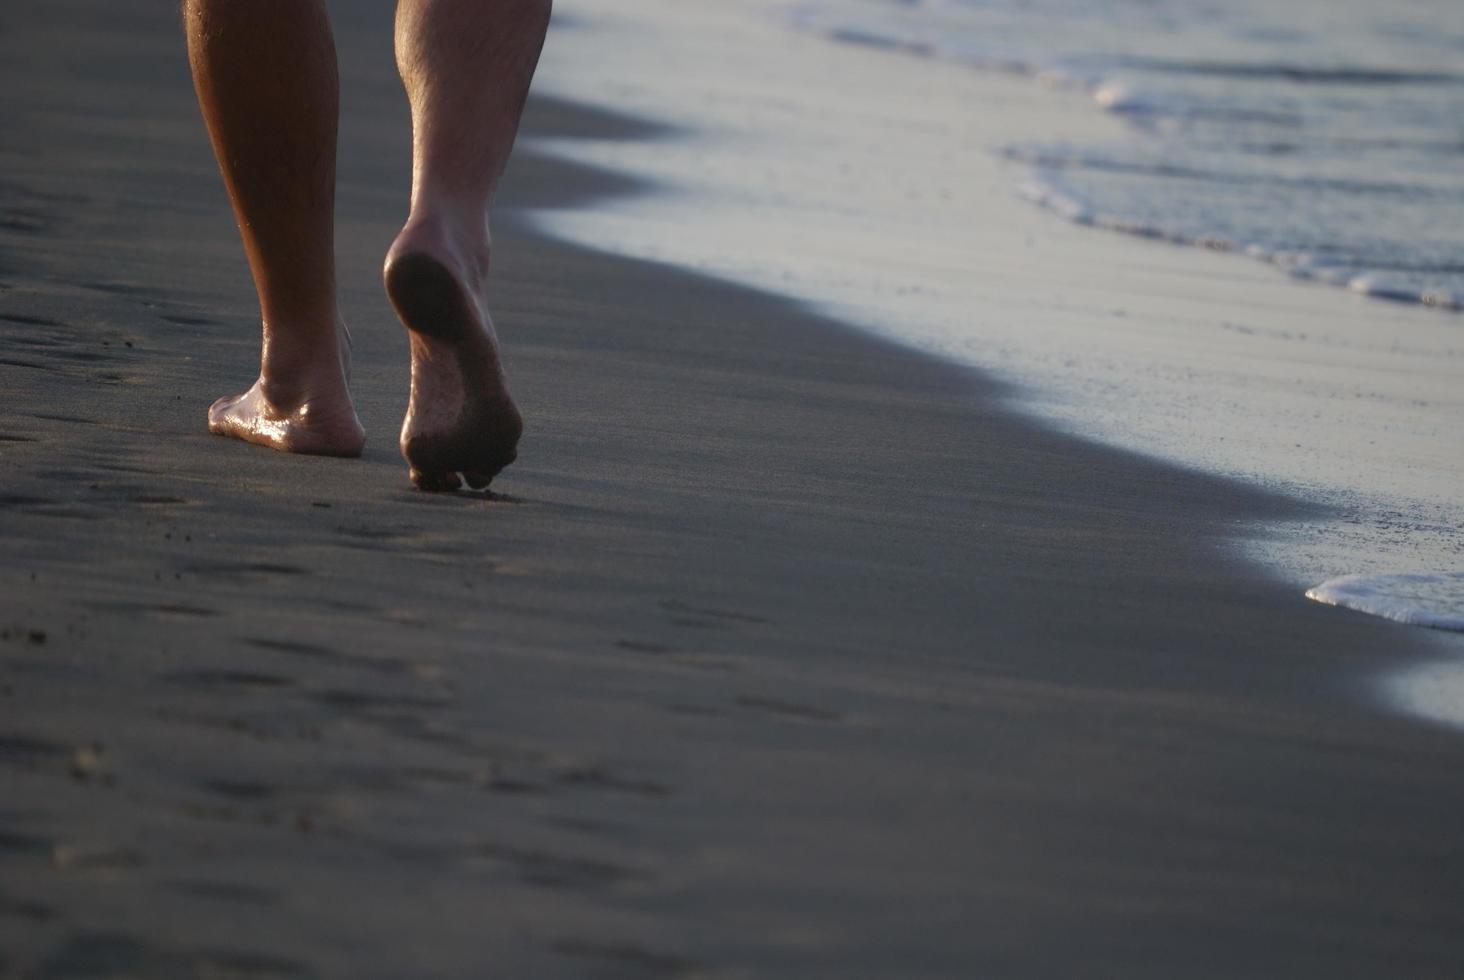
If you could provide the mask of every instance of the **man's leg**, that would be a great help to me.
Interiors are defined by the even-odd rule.
[[[471,486],[481,487],[514,458],[522,423],[504,382],[495,333],[479,298],[491,258],[487,215],[514,141],[519,119],[548,25],[551,0],[399,0],[396,16],[396,54],[413,116],[413,180],[410,217],[388,253],[383,274],[387,292],[410,337],[412,358],[411,396],[400,444],[414,483],[424,489],[455,489],[461,472]]]
[[[260,379],[245,394],[218,399],[208,412],[211,431],[286,451],[351,456],[360,454],[365,439],[348,392],[349,339],[337,309],[333,247],[333,222],[338,86],[334,46],[324,4],[318,0],[184,0],[184,17],[195,88],[240,230],[259,297],[263,330]]]

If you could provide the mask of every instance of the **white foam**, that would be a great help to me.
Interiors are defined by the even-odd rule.
[[[1308,590],[1307,597],[1319,602],[1344,607],[1407,624],[1447,630],[1464,631],[1464,572],[1417,572],[1341,576]]]
[[[1019,195],[1058,214],[1067,220],[1081,224],[1091,224],[1094,220],[1093,212],[1086,204],[1051,183],[1034,178],[1023,183],[1019,188]]]
[[[1412,302],[1422,302],[1422,291],[1377,275],[1366,274],[1350,278],[1347,283],[1348,288],[1357,293],[1373,297]]]
[[[1169,108],[1162,99],[1152,93],[1137,89],[1126,83],[1119,81],[1106,81],[1097,86],[1092,93],[1092,97],[1099,106],[1107,111],[1122,114],[1150,114],[1159,113]]]

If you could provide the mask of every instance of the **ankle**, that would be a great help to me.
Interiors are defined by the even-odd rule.
[[[338,342],[328,347],[306,355],[297,349],[286,352],[268,348],[262,361],[259,379],[260,393],[271,406],[283,412],[293,412],[312,400],[348,398],[348,363]]]

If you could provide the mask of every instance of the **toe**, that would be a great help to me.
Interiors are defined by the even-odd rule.
[[[462,485],[457,472],[445,471],[426,471],[412,468],[410,472],[411,482],[420,490],[431,492],[443,492],[457,490]]]
[[[484,471],[466,471],[463,475],[466,482],[471,489],[480,490],[486,488],[494,477],[495,473]]]
[[[242,396],[238,395],[220,397],[211,405],[208,411],[208,420],[210,428],[216,432],[225,422],[228,410],[235,406]]]

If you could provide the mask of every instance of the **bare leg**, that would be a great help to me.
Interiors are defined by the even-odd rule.
[[[461,474],[471,486],[481,487],[514,459],[523,423],[504,382],[495,332],[480,299],[490,260],[488,213],[510,153],[550,15],[551,0],[399,0],[396,16],[396,54],[413,116],[413,180],[410,216],[386,257],[384,279],[388,295],[410,335],[412,362],[410,403],[401,436],[401,448],[416,486],[434,491],[458,488]]]
[[[238,223],[259,297],[263,335],[260,377],[245,394],[218,399],[208,412],[211,431],[289,452],[358,456],[365,440],[348,392],[349,339],[337,308],[333,247],[333,220],[338,89],[334,44],[322,0],[184,0],[184,18],[196,92]]]

